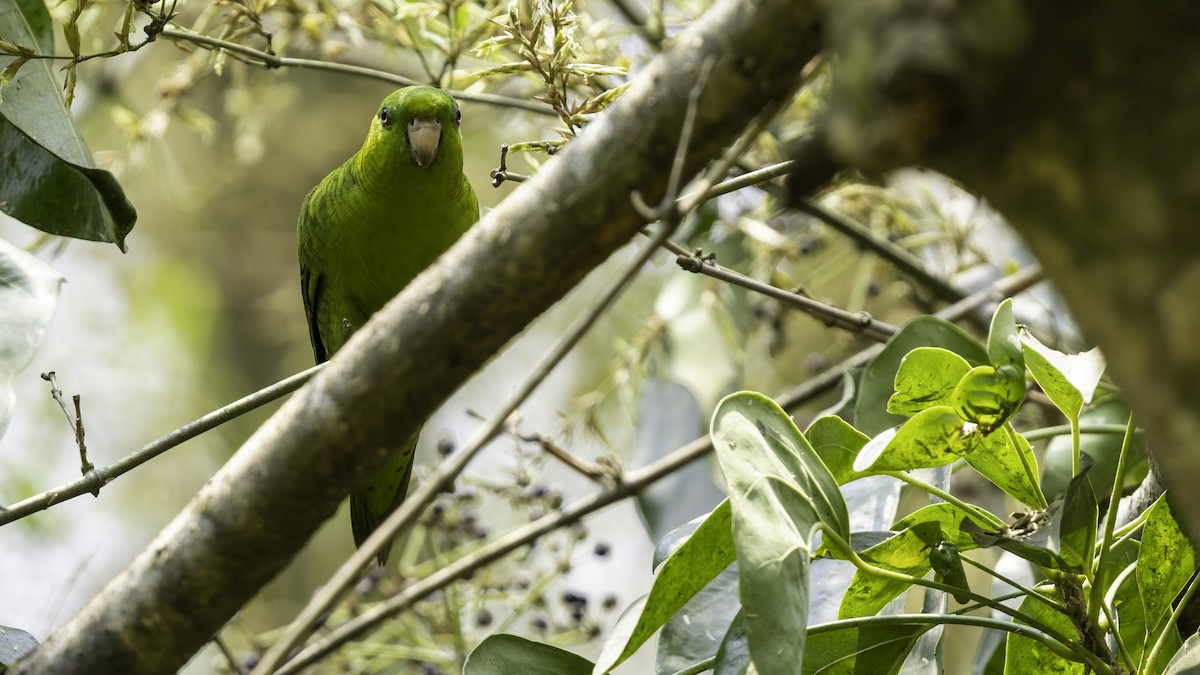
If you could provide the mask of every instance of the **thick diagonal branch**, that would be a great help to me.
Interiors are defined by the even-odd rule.
[[[791,0],[722,0],[643,72],[627,93],[562,154],[491,212],[459,244],[361,329],[335,359],[251,438],[158,538],[68,623],[14,670],[19,673],[173,672],[290,560],[345,496],[379,465],[396,439],[412,433],[432,411],[503,346],[641,228],[628,196],[636,189],[653,202],[662,196],[690,91],[705,59],[716,58],[696,121],[686,169],[689,175],[720,152],[766,104],[792,90],[802,67],[817,50],[814,3]]]

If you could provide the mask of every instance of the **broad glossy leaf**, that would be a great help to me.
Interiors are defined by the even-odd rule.
[[[889,412],[897,415],[910,416],[931,407],[949,405],[952,394],[961,380],[971,369],[970,364],[959,355],[945,349],[934,347],[921,347],[910,352],[902,360],[894,382],[895,392],[888,401],[887,408]]]
[[[740,591],[754,665],[760,674],[792,673],[802,658],[808,608],[808,571],[811,542],[817,523],[823,523],[844,538],[848,536],[848,515],[836,482],[789,417],[771,400],[758,394],[744,392],[727,397],[717,406],[712,425],[713,442],[725,477],[733,509],[734,537],[739,567]]]
[[[0,95],[0,176],[0,210],[29,225],[53,234],[97,241],[112,241],[124,251],[124,240],[137,216],[112,173],[96,168],[89,151],[73,123],[52,70],[53,61],[34,59],[24,64]],[[44,6],[38,12],[35,3],[15,0],[0,0],[0,34],[10,41],[29,47],[45,43]],[[10,66],[16,57],[0,55],[0,72]]]
[[[1011,419],[1024,401],[1025,393],[1024,370],[1007,364],[998,368],[990,366],[980,366],[972,369],[960,381],[951,395],[950,404],[962,419],[977,425],[984,434],[989,434]]]
[[[839,627],[837,623],[814,626],[810,632],[802,671],[802,675],[894,675],[900,671],[907,655],[920,636],[933,626],[928,623],[900,624],[869,624],[857,627]]]
[[[11,386],[12,379],[28,365],[41,342],[56,304],[63,277],[40,260],[4,240],[0,240],[0,437],[4,433],[10,420],[15,401]]]
[[[1097,348],[1075,355],[1067,355],[1045,346],[1027,331],[1022,331],[1021,337],[1028,369],[1044,392],[1069,420],[1077,421],[1083,405],[1090,402],[1105,368],[1104,358]]]
[[[887,540],[862,552],[859,556],[876,566],[917,577],[922,577],[931,569],[929,553],[943,539],[937,523],[918,523]],[[868,616],[873,616],[911,585],[907,582],[857,571],[839,609],[839,619]]]
[[[1200,634],[1196,634],[1189,637],[1175,654],[1164,671],[1164,675],[1194,675],[1200,671]]]
[[[981,528],[986,527],[986,523],[981,523],[958,506],[945,502],[941,502],[923,507],[896,522],[892,529],[898,531],[911,527],[919,523],[935,523],[940,529],[945,539],[949,540],[961,551],[966,551],[977,547],[971,535],[960,530],[960,523],[966,518]]]
[[[1006,642],[1004,675],[1083,675],[1086,667],[1081,663],[1067,660],[1039,641],[1010,633]],[[1020,611],[1033,619],[1043,623],[1069,639],[1077,639],[1074,626],[1068,617],[1030,595],[1020,605]]]
[[[734,564],[722,571],[717,577],[694,596],[673,616],[663,625],[658,637],[655,655],[655,669],[656,673],[673,674],[717,654],[722,636],[730,629],[733,619],[740,611],[738,566]]]
[[[953,542],[943,540],[929,552],[930,564],[936,576],[936,580],[964,591],[964,593],[955,593],[955,600],[961,604],[966,604],[970,599],[969,593],[971,589],[967,580],[958,548]]]
[[[1138,584],[1145,608],[1148,626],[1154,631],[1170,612],[1172,602],[1186,584],[1196,569],[1196,561],[1194,549],[1174,518],[1164,494],[1151,506],[1143,530],[1141,547],[1136,569]]]
[[[508,634],[498,634],[487,637],[467,656],[463,671],[464,675],[580,675],[591,675],[594,665],[583,657],[551,645]]]
[[[814,450],[829,470],[839,485],[846,483],[869,474],[853,471],[853,464],[859,452],[870,439],[841,418],[834,416],[825,416],[816,419],[804,433]]]
[[[692,598],[735,559],[730,501],[722,502],[660,566],[650,591],[636,616],[627,611],[620,622],[627,625],[631,620],[636,619],[632,626],[612,633],[605,644],[596,666],[596,673],[606,672],[627,659]]]
[[[1086,477],[1090,467],[1085,467],[1069,484],[1063,504],[1062,517],[1059,524],[1060,540],[1060,554],[1065,561],[1075,569],[1080,571],[1091,565],[1097,530],[1098,505]]]
[[[751,664],[749,641],[746,631],[743,613],[740,609],[724,636],[716,657],[716,661],[713,671],[713,675],[745,675]]]
[[[1124,643],[1138,667],[1138,672],[1148,675],[1157,675],[1165,671],[1170,660],[1169,655],[1176,652],[1183,643],[1176,626],[1170,626],[1164,650],[1151,668],[1146,668],[1145,659],[1159,633],[1147,624],[1144,604],[1138,586],[1136,574],[1129,574],[1124,576],[1114,597],[1114,606],[1120,634]]]
[[[955,325],[928,315],[915,318],[904,324],[889,341],[881,353],[874,358],[864,371],[860,381],[859,396],[855,406],[854,421],[856,428],[871,437],[905,421],[902,417],[887,412],[887,403],[894,391],[894,382],[902,360],[912,350],[921,347],[941,347],[960,355],[973,365],[987,364],[989,360],[986,352],[980,343]]]
[[[1045,504],[1045,499],[1037,483],[1038,469],[1036,458],[1027,440],[1019,434],[1014,434],[1017,441],[1016,446],[1007,433],[998,431],[987,436],[973,435],[972,448],[964,458],[974,469],[1009,495],[1026,505],[1037,507]],[[1032,475],[1025,471],[1021,455],[1031,468]]]
[[[999,304],[993,316],[989,332],[987,350],[992,365],[998,367],[1006,365],[1013,366],[1024,372],[1024,357],[1021,341],[1014,318],[1011,298],[1007,298]]]
[[[868,448],[860,452],[853,465],[853,469],[860,472],[874,472],[934,467],[948,464],[968,453],[975,444],[974,440],[963,433],[963,420],[948,406],[937,406],[919,412],[906,422],[893,434],[886,432],[880,435],[888,439],[883,448],[875,454],[869,451],[871,447],[877,445],[874,440],[869,443]]]
[[[0,672],[3,672],[6,668],[33,651],[38,647],[38,642],[31,634],[23,630],[6,626],[0,626]]]

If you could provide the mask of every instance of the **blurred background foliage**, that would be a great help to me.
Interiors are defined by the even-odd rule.
[[[102,466],[195,417],[309,366],[312,358],[299,295],[294,223],[303,194],[356,149],[379,100],[396,85],[319,68],[264,68],[261,58],[214,47],[213,39],[267,53],[364,66],[462,92],[467,172],[486,210],[515,187],[490,183],[503,144],[513,145],[508,170],[530,174],[599,115],[667,41],[708,6],[698,0],[434,0],[422,2],[246,1],[155,3],[69,0],[49,3],[62,52],[65,31],[77,30],[83,55],[140,44],[153,14],[172,12],[167,34],[130,53],[67,63],[76,121],[100,165],[116,173],[140,215],[124,256],[111,246],[49,238],[0,215],[0,236],[32,250],[68,278],[43,347],[15,385],[20,407],[0,447],[0,501],[8,503],[75,478],[79,464],[72,437],[38,372],[55,370],[66,394],[81,393],[91,459]],[[524,409],[516,431],[544,437],[587,460],[639,466],[702,434],[716,400],[739,388],[779,393],[868,343],[746,290],[678,269],[665,252]],[[574,646],[590,641],[649,585],[649,553],[660,535],[710,509],[721,494],[704,464],[645,494],[638,509],[626,503],[456,587],[328,662],[328,672],[456,672],[469,648],[492,631],[507,629]],[[104,488],[99,499],[81,498],[0,529],[0,621],[45,637],[139,551],[274,409],[270,405],[179,447]],[[754,278],[896,324],[932,306],[929,293],[822,222],[779,207],[763,189],[746,189],[708,203],[690,218],[677,239]],[[886,178],[850,176],[818,202],[855,220],[969,292],[1028,258],[985,204],[939,176],[910,170]],[[404,572],[418,571],[589,492],[589,482],[549,460],[537,441],[509,437],[494,444],[395,556]],[[614,260],[597,271],[454,396],[425,428],[416,478],[493,408],[612,274]],[[344,513],[325,526],[302,555],[223,634],[237,660],[252,659],[264,636],[289,619],[352,548]],[[826,64],[813,62],[805,86],[752,143],[741,164],[753,168],[783,160],[783,144],[806,133],[831,76]],[[396,588],[401,576],[374,574],[331,622]],[[1022,320],[1064,331],[1048,297],[1021,306]],[[467,99],[489,93],[540,106],[542,113]],[[226,667],[214,647],[193,660],[194,673]],[[797,414],[801,426],[835,396]],[[626,672],[650,668],[635,659]]]

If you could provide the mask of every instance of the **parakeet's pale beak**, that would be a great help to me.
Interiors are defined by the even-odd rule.
[[[414,118],[409,123],[407,129],[407,138],[415,160],[420,167],[427,168],[435,159],[438,151],[441,138],[441,125],[438,119],[430,119]]]

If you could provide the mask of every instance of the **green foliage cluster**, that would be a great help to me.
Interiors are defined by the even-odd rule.
[[[898,363],[886,350],[863,372],[858,402],[881,398],[866,391],[892,374],[885,411],[908,419],[871,437],[837,416],[820,417],[804,432],[769,398],[748,391],[728,396],[717,407],[710,429],[730,497],[709,514],[663,539],[652,591],[627,609],[595,663],[546,645],[498,635],[485,640],[467,661],[467,675],[510,673],[518,666],[548,673],[606,673],[630,656],[666,624],[683,619],[696,631],[720,631],[725,637],[707,654],[692,654],[687,673],[897,673],[910,655],[933,658],[935,654],[916,651],[920,636],[940,625],[962,624],[1002,631],[1003,641],[983,643],[976,661],[985,673],[1179,673],[1194,652],[1191,640],[1185,647],[1175,622],[1196,589],[1197,557],[1163,497],[1128,523],[1117,528],[1116,509],[1135,450],[1131,418],[1109,491],[1103,497],[1110,507],[1103,521],[1088,475],[1092,462],[1079,454],[1080,412],[1094,397],[1104,366],[1096,352],[1070,356],[1046,347],[1014,323],[1010,299],[996,310],[986,345],[975,342],[953,326],[927,316],[908,323],[892,344],[914,345]],[[1030,442],[1011,423],[1026,399],[1027,377],[1070,422],[1077,468],[1063,494],[1044,495]],[[898,520],[885,532],[854,532],[840,486],[872,476],[892,476],[926,491],[935,501]],[[921,480],[915,470],[952,464],[978,473],[1024,506],[1010,521]],[[735,562],[739,583],[726,599],[742,607],[731,625],[719,626],[683,611],[687,602]],[[854,575],[843,595],[812,595],[812,561],[829,558],[854,566]],[[1025,561],[1037,574],[1038,582],[1024,586],[968,552],[992,548]],[[922,587],[945,607],[946,594],[962,606],[950,612],[896,614],[892,601],[914,587]],[[995,596],[969,583],[964,562],[1014,589]],[[808,620],[812,600],[839,602],[836,622],[811,625]],[[970,614],[987,607],[1001,618]]]

